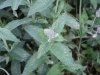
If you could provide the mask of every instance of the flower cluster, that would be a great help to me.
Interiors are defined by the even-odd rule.
[[[45,35],[48,37],[48,42],[52,41],[50,40],[57,37],[58,35],[59,34],[55,33],[53,29],[49,28],[45,29],[44,30]]]
[[[100,35],[100,26],[98,26],[95,34],[92,35],[93,38],[97,37],[97,33],[99,33]]]
[[[100,17],[100,7],[96,12],[96,17]]]
[[[97,37],[97,33],[100,33],[100,26],[98,26],[95,34],[92,35],[93,38]],[[96,12],[96,17],[98,17],[99,19],[100,15],[100,7]]]

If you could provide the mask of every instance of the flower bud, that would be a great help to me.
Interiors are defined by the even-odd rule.
[[[97,36],[97,33],[96,33],[91,36],[94,38],[98,37]]]
[[[100,7],[96,12],[96,17],[100,17]]]
[[[45,29],[44,30],[45,35],[48,37],[48,42],[50,42],[52,38],[56,38],[58,35],[59,34],[55,33],[53,29],[49,28]]]
[[[97,33],[100,33],[100,27],[97,27]]]

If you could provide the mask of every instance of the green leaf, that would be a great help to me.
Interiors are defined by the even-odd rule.
[[[41,35],[41,32],[44,32],[42,31],[40,32],[41,29],[39,27],[30,25],[28,25],[24,27],[25,30],[28,34],[29,32],[30,37],[31,36],[36,40],[41,43],[45,42],[46,41],[45,37]]]
[[[69,11],[73,9],[74,9],[70,4],[65,2],[64,9],[64,11]]]
[[[72,72],[72,70],[68,67],[67,67],[64,65],[58,64],[54,64],[52,68],[48,71],[47,75],[60,75],[62,70],[67,69],[67,70]],[[75,71],[72,73],[77,73]]]
[[[21,25],[29,22],[33,20],[30,18],[22,18],[24,19],[15,20],[8,23],[5,27],[6,28],[10,30],[12,30]]]
[[[1,4],[0,5],[0,9],[2,9],[11,5],[11,0],[7,0],[5,1]]]
[[[96,10],[97,7],[97,0],[90,0],[91,3]]]
[[[52,27],[53,29],[56,33],[60,33],[61,32],[63,28],[66,23],[66,13],[64,13],[53,23]]]
[[[22,35],[19,29],[17,28],[16,28],[12,30],[12,33],[17,36],[20,37],[22,37]]]
[[[61,13],[63,11],[64,7],[65,1],[61,1],[58,7],[58,13]]]
[[[53,18],[51,16],[51,12],[50,8],[46,8],[46,9],[40,12],[42,16],[44,16],[48,18]]]
[[[29,60],[26,65],[22,74],[23,75],[27,75],[31,73],[33,71],[44,61],[45,57],[43,55],[42,57],[38,59],[37,57],[37,53],[33,54],[33,55]]]
[[[98,64],[100,64],[100,58],[98,58],[97,61]]]
[[[48,69],[48,65],[46,63],[42,63],[44,64],[40,65],[37,72],[38,72],[38,75],[46,75]]]
[[[0,63],[4,63],[5,60],[6,62],[7,65],[9,61],[9,57],[1,56],[0,56]]]
[[[32,71],[29,75],[35,75]]]
[[[48,21],[44,19],[38,19],[36,23],[44,23],[48,24]]]
[[[55,64],[49,71],[47,74],[48,75],[60,75],[61,70],[62,70],[60,65],[59,64]]]
[[[31,15],[36,13],[37,12],[43,11],[44,10],[50,6],[54,1],[55,0],[36,0],[36,1],[30,8],[28,14],[28,16],[32,16]]]
[[[44,54],[50,50],[52,44],[47,42],[42,44],[41,44],[38,51],[38,57],[36,58],[39,58],[44,55]]]
[[[77,29],[79,29],[79,23],[76,21],[77,20],[73,18],[75,17],[70,16],[67,12],[66,17],[66,25],[67,25],[72,28]]]
[[[7,54],[9,55],[14,59],[18,60],[22,62],[22,61],[26,61],[30,56],[31,55],[24,50],[25,49],[19,48],[15,48],[10,52]]]
[[[75,63],[72,57],[72,54],[70,49],[66,46],[60,43],[54,43],[51,48],[51,51],[62,63],[71,68],[74,70],[76,70],[80,68],[81,68],[81,66]],[[77,66],[77,67],[76,68],[76,66]]]
[[[100,5],[100,0],[98,0],[97,1]]]
[[[0,4],[5,1],[6,0],[0,0]]]
[[[11,71],[12,75],[20,75],[21,73],[21,66],[19,61],[17,61],[15,60],[11,62]]]
[[[56,41],[57,41],[61,42],[65,40],[62,35],[59,34],[57,38],[53,39]]]
[[[0,38],[3,39],[12,41],[17,42],[21,42],[16,38],[17,37],[13,35],[10,30],[9,30],[5,28],[0,28]]]
[[[14,9],[13,11],[13,15],[16,17],[18,17],[18,15],[16,11]]]
[[[21,4],[22,0],[11,0],[12,2],[11,1],[11,6],[13,10],[17,10],[19,5]]]
[[[77,29],[79,29],[79,24],[74,18],[69,15],[65,13],[64,13],[53,23],[52,27],[56,33],[60,33],[63,29],[65,24],[66,24],[72,28]]]
[[[6,48],[5,50],[3,41],[0,41],[0,51],[6,51]]]
[[[0,9],[2,9],[9,6],[13,6],[14,9],[17,8],[19,6],[19,3],[20,3],[20,5],[25,5],[25,0],[13,0],[14,2],[12,2],[12,0],[4,0],[4,2],[0,4]],[[20,3],[20,1],[22,2]],[[14,5],[15,3],[16,5]],[[19,1],[19,3],[18,2]],[[18,3],[18,4],[17,3]]]
[[[74,62],[74,59],[73,61],[71,50],[66,46],[60,43],[54,43],[52,46],[51,51],[56,57],[66,65],[72,67]]]
[[[0,10],[0,16],[5,17],[12,20],[13,19],[13,15],[9,12],[5,10]]]
[[[84,24],[85,24],[88,18],[88,16],[86,10],[84,9],[82,13],[81,23]]]
[[[25,33],[23,37],[23,39],[27,39],[28,40],[33,38],[27,33]]]

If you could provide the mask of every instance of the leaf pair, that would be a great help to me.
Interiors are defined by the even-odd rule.
[[[50,50],[62,63],[68,67],[70,68],[67,68],[71,70],[69,71],[76,72],[76,70],[80,69],[81,67],[82,69],[82,66],[76,63],[75,62],[73,58],[72,59],[72,54],[70,49],[66,46],[60,43],[43,43],[45,44],[41,44],[38,51],[38,55],[37,53],[32,56],[27,63],[25,67],[22,75],[27,75],[36,69],[44,60],[45,56],[44,56],[46,52],[48,52]],[[58,71],[60,69],[56,70]],[[58,73],[60,72],[58,72],[56,72]],[[47,74],[49,75],[49,73]]]

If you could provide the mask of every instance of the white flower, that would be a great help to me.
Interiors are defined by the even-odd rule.
[[[47,65],[48,64],[53,64],[54,62],[48,58],[46,60]]]
[[[96,12],[96,17],[100,17],[100,7]]]
[[[97,33],[100,33],[100,26],[98,27],[97,28]]]
[[[45,29],[44,30],[45,35],[48,37],[48,42],[52,41],[50,40],[57,37],[58,35],[59,34],[55,33],[53,29],[49,28]]]
[[[96,33],[91,36],[94,38],[98,37],[97,36],[97,33]]]

